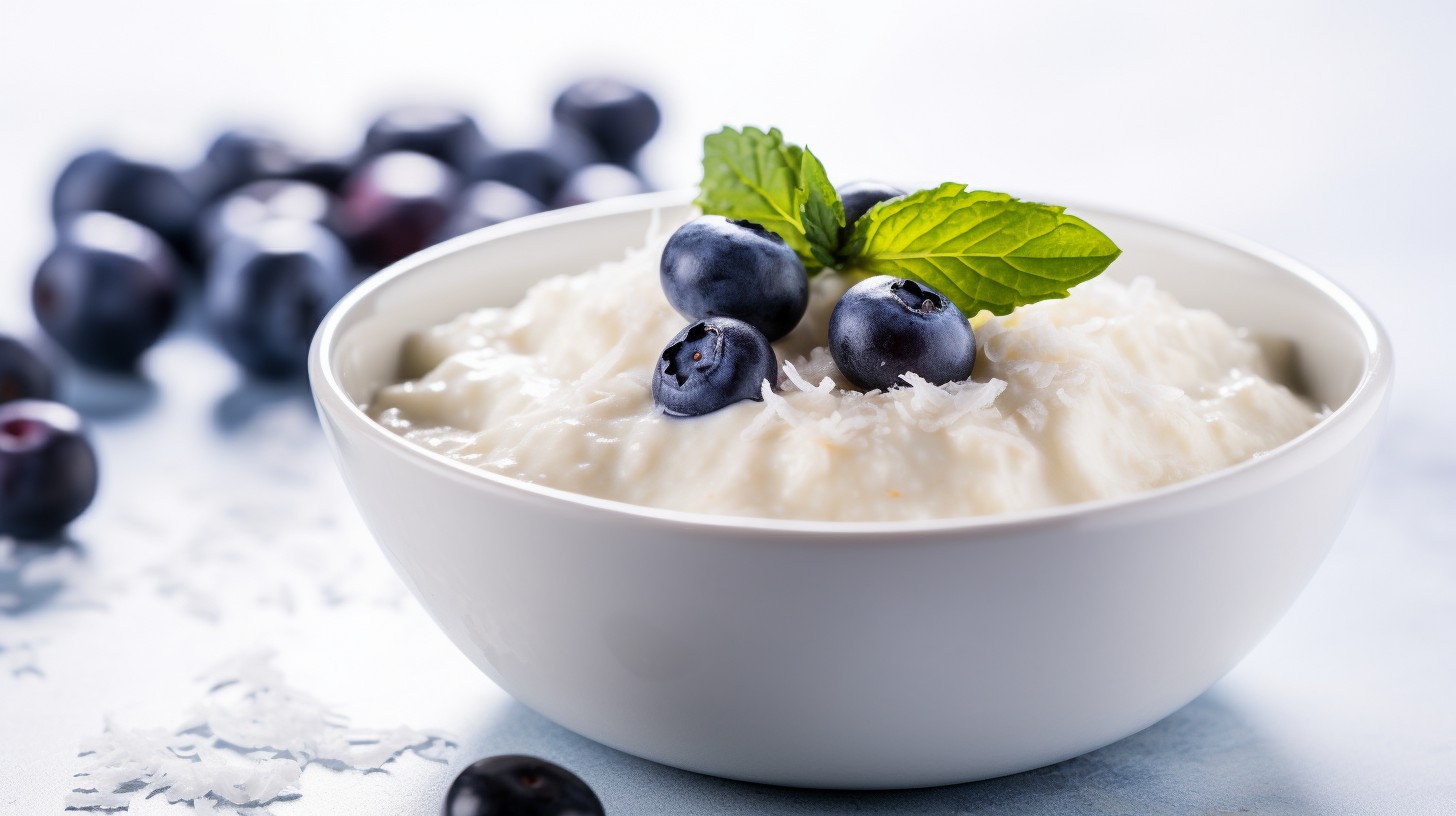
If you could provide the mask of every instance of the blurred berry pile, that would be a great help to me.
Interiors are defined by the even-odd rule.
[[[128,373],[173,323],[186,291],[200,290],[204,320],[217,343],[252,376],[275,379],[301,376],[312,335],[330,307],[360,279],[427,246],[480,228],[541,211],[648,191],[635,167],[637,155],[659,129],[660,108],[647,92],[612,78],[583,79],[560,92],[551,108],[552,128],[544,143],[527,147],[493,146],[469,112],[443,107],[403,107],[386,112],[369,125],[357,150],[343,156],[308,155],[269,132],[241,129],[219,134],[196,167],[180,169],[149,163],[101,148],[75,157],[60,174],[51,199],[57,242],[35,273],[31,294],[35,315],[44,332],[76,362],[94,369]],[[95,490],[95,465],[78,416],[54,402],[54,378],[48,365],[22,342],[0,332],[0,528],[0,534],[34,537],[55,533],[85,508]]]

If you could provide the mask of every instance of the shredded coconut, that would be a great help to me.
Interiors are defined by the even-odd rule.
[[[79,755],[87,760],[65,802],[68,810],[112,811],[128,809],[134,799],[161,795],[170,803],[189,802],[197,812],[214,812],[219,805],[253,808],[300,796],[303,769],[314,763],[336,771],[375,771],[409,751],[431,761],[445,761],[444,752],[456,742],[443,731],[398,727],[382,730],[351,728],[347,719],[311,695],[288,684],[274,664],[271,651],[244,653],[210,671],[202,679],[207,691],[182,724],[173,730],[120,727],[108,719],[102,734],[81,743]]]

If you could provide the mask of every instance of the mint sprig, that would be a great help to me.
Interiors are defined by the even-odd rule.
[[[705,138],[701,193],[696,202],[705,213],[753,221],[782,236],[811,273],[832,266],[867,274],[885,274],[914,279],[944,293],[969,317],[985,309],[1001,316],[1021,305],[1067,296],[1070,288],[1102,273],[1120,254],[1120,249],[1103,233],[1060,207],[1021,201],[1002,193],[968,190],[964,184],[948,183],[877,204],[858,220],[852,234],[841,239],[845,218],[843,206],[821,163],[808,150],[785,142],[780,131],[745,127],[741,132],[728,127]]]

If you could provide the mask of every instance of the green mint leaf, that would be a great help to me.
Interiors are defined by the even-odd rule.
[[[838,204],[838,223],[843,225],[843,209],[819,162],[800,147],[785,142],[779,129],[764,131],[749,126],[740,131],[728,127],[704,138],[703,178],[696,204],[707,214],[755,222],[783,238],[813,273],[832,260],[838,234],[826,243],[822,238]],[[815,192],[811,193],[802,177],[807,172]],[[805,210],[813,211],[808,218],[810,226],[806,226]]]
[[[1099,275],[1122,251],[1104,234],[1059,207],[1020,201],[1006,194],[966,190],[965,185],[949,183],[878,204],[858,221],[846,251],[854,267],[868,273],[913,278],[944,293],[970,318],[983,309],[1002,316],[1018,306],[1046,299],[1067,297],[1070,287]]]
[[[815,261],[821,266],[833,266],[839,245],[840,233],[846,221],[843,205],[821,162],[805,147],[802,152],[800,176],[804,197],[801,207],[801,221],[807,242]]]

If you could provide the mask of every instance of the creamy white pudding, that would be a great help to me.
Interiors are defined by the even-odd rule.
[[[495,473],[570,491],[648,506],[712,514],[854,521],[962,517],[1024,510],[1126,495],[1209,473],[1273,449],[1318,423],[1323,413],[1278,381],[1275,364],[1255,340],[1209,311],[1185,308],[1145,278],[1126,285],[1099,277],[1076,288],[1068,299],[1039,302],[976,326],[979,354],[971,381],[936,387],[910,374],[904,387],[871,393],[852,391],[825,349],[828,320],[837,298],[853,281],[829,272],[812,280],[809,310],[796,329],[776,344],[781,380],[758,401],[743,401],[699,418],[673,418],[654,409],[650,379],[663,347],[688,321],[669,307],[657,281],[660,240],[616,263],[540,282],[515,307],[479,310],[413,336],[402,351],[402,382],[380,389],[368,411],[385,427],[430,450]]]

